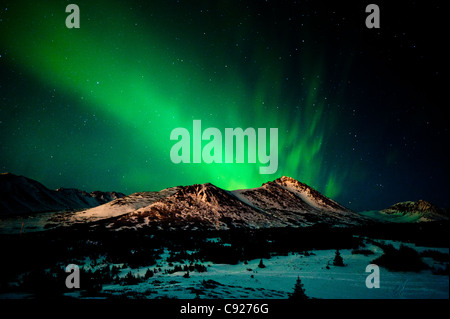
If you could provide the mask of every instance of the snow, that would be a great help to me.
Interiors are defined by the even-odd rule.
[[[280,185],[280,186],[289,191],[295,194],[299,197],[310,206],[319,210],[323,209],[324,207],[323,203],[321,203],[317,200],[312,197],[309,190],[300,191],[296,186],[288,182],[286,186]]]
[[[245,195],[245,191],[246,192],[258,189],[259,188],[253,188],[251,189],[242,189],[231,191],[229,192],[232,194],[241,201],[249,206],[258,210],[260,210],[260,208],[252,203],[250,200],[249,201]]]
[[[136,296],[140,295],[149,298],[170,297],[192,299],[200,292],[200,298],[240,298],[247,299],[272,298],[279,299],[287,298],[292,291],[298,275],[299,276],[309,297],[330,299],[449,299],[449,276],[435,275],[429,270],[418,272],[392,272],[380,267],[380,289],[368,289],[364,283],[369,273],[365,272],[366,266],[383,253],[382,249],[377,246],[368,244],[365,248],[374,251],[373,255],[366,256],[358,254],[352,254],[352,250],[340,250],[346,266],[342,267],[331,266],[335,255],[335,250],[316,250],[309,256],[290,254],[286,256],[273,256],[269,259],[263,259],[265,269],[258,268],[260,259],[250,260],[248,264],[240,263],[236,265],[203,263],[207,268],[207,272],[202,273],[190,272],[190,278],[183,278],[184,271],[171,274],[163,274],[164,270],[170,268],[166,260],[169,255],[167,249],[158,262],[158,267],[162,267],[162,272],[157,273],[145,282],[130,286],[122,286],[117,284],[103,285],[103,292],[116,295],[125,294]],[[138,270],[124,269],[120,272],[123,276],[130,271],[143,275],[147,269],[153,267],[142,267]],[[207,288],[202,284],[203,280],[212,280],[218,284],[211,283]],[[421,251],[431,248],[419,247],[410,244],[409,246]],[[448,254],[449,248],[433,249]],[[403,243],[391,242],[397,247]],[[424,258],[426,262],[431,262],[429,258]],[[174,266],[181,263],[173,262]],[[330,269],[325,269],[328,264]]]
[[[93,221],[106,218],[114,217],[129,213],[134,211],[142,206],[142,202],[146,203],[141,195],[134,201],[122,206],[116,205],[111,205],[111,202],[79,213],[72,218],[78,222],[81,222],[86,220]]]

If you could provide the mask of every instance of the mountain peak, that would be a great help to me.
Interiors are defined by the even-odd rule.
[[[287,176],[281,176],[281,177],[276,179],[273,181],[266,183],[266,184],[270,183],[274,184],[273,183],[283,186],[288,186],[286,185],[295,186],[304,189],[309,188],[307,189],[312,189],[311,187],[306,184],[299,181],[291,177]]]
[[[298,183],[299,182],[295,179],[291,177],[287,176],[284,176],[283,174],[283,176],[275,180],[275,181],[288,182],[294,183]]]
[[[35,180],[22,176],[18,176],[11,173],[2,173],[0,176],[0,215],[16,215],[32,213],[58,211],[93,207],[110,201],[116,198],[124,196],[122,193],[105,193],[99,192],[90,194],[81,190],[70,188],[60,188],[56,190],[50,190],[42,184]]]
[[[229,195],[228,196],[228,192],[210,183],[203,184],[196,184],[188,186],[183,187],[173,196],[176,198],[190,197],[190,198],[209,203],[212,202],[217,203],[221,203],[225,204]]]
[[[326,210],[337,211],[350,212],[350,210],[325,196],[315,189],[291,177],[283,176],[273,181],[263,184],[263,186],[270,185],[270,186],[275,185],[295,194],[305,202],[319,210]]]
[[[216,186],[210,183],[207,183],[203,184],[195,184],[187,186],[182,187],[180,190],[181,191],[184,193],[197,193],[206,191],[211,190],[218,190],[220,189]]]
[[[440,210],[439,208],[427,201],[420,199],[415,204],[415,205],[419,211],[428,211],[439,212]]]
[[[443,214],[442,210],[436,206],[427,201],[421,199],[415,202],[410,201],[401,202],[397,203],[386,209],[382,210],[383,212],[390,213],[394,212],[405,213],[424,213]]]
[[[425,200],[419,200],[415,202],[411,201],[400,202],[393,205],[388,208],[381,210],[380,213],[395,216],[403,216],[415,221],[437,221],[448,220],[448,214],[445,213],[445,211]]]
[[[308,185],[297,180],[291,177],[285,176],[283,176],[271,182],[265,183],[268,184],[276,184],[282,187],[287,188],[292,191],[293,190],[310,193],[310,194],[314,196],[319,195],[321,194],[313,188]]]
[[[271,185],[292,185],[303,184],[301,183],[295,179],[287,176],[283,176],[271,181],[269,181],[262,184],[262,186]]]

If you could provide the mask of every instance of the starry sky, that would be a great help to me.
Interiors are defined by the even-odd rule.
[[[305,183],[354,210],[381,209],[400,201],[424,199],[443,207],[449,207],[449,156],[448,121],[444,111],[447,99],[443,85],[442,65],[444,58],[443,10],[438,1],[374,1],[381,9],[381,29],[367,29],[365,8],[371,1],[304,1],[216,0],[94,1],[15,1],[0,1],[0,171],[34,178],[50,188],[71,187],[87,190],[119,191],[125,193],[158,190],[171,186],[210,182],[225,189],[252,188],[286,174]],[[192,121],[201,119],[203,128],[215,127],[224,132],[225,128],[278,128],[278,171],[270,175],[259,175],[260,163],[206,164],[173,164],[170,159],[170,133],[174,128],[184,127],[192,132]],[[75,2],[80,8],[80,29],[67,29],[65,6]]]

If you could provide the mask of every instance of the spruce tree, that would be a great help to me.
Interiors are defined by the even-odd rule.
[[[149,279],[149,278],[153,277],[154,273],[153,272],[149,267],[146,272],[144,277],[145,279]]]
[[[260,268],[264,268],[267,267],[263,264],[263,260],[261,259],[259,264],[258,267]]]
[[[299,277],[298,275],[298,277],[294,288],[294,292],[289,295],[289,299],[294,300],[304,300],[308,299],[308,297],[305,292],[304,286]]]
[[[335,257],[333,261],[333,265],[336,266],[344,266],[343,259],[340,254],[339,250],[336,250]]]

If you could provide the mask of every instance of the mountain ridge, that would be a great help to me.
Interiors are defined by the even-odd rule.
[[[130,213],[124,214],[108,225],[109,228],[141,228],[146,226],[155,225],[160,228],[180,227],[188,229],[207,228],[219,229],[281,227],[291,226],[295,227],[308,226],[321,222],[338,226],[344,226],[355,225],[363,222],[365,218],[340,205],[304,184],[288,177],[283,177],[274,181],[265,183],[260,187],[251,189],[228,191],[220,188],[210,183],[189,185],[180,188],[177,192]],[[299,195],[307,196],[306,192],[301,194],[301,189],[288,188],[287,181],[307,190],[311,197],[306,201]]]
[[[362,215],[376,222],[387,223],[404,223],[439,222],[444,222],[449,220],[448,212],[446,212],[442,209],[424,200],[415,201],[406,201],[397,203],[387,208],[381,210],[377,210],[358,212]]]
[[[55,190],[51,190],[36,180],[10,173],[2,173],[0,176],[0,216],[21,215],[32,213],[36,213],[80,209],[94,207],[125,196],[124,194],[117,192],[110,192],[94,191],[89,193],[85,191],[72,188],[59,188]]]
[[[23,211],[34,212],[44,211],[61,212],[57,214],[49,213],[41,218],[40,225],[45,225],[44,229],[78,224],[101,225],[112,230],[149,228],[166,229],[211,229],[222,230],[238,228],[301,227],[324,224],[334,227],[358,226],[379,220],[388,221],[408,212],[398,212],[402,209],[412,209],[433,210],[432,216],[443,216],[431,204],[420,200],[415,207],[411,202],[399,203],[382,212],[372,213],[357,213],[327,197],[308,185],[290,177],[284,176],[264,183],[259,187],[247,189],[225,190],[210,183],[171,187],[159,191],[139,192],[126,196],[120,193],[95,191],[90,193],[72,188],[62,188],[51,190],[34,180],[12,174],[1,174],[0,179],[0,213],[5,214],[5,206],[9,212],[19,208],[16,214],[20,215]],[[414,218],[401,218],[396,220],[427,221],[422,212],[420,216],[414,211]]]
[[[417,201],[406,201],[397,203],[387,208],[380,211],[385,214],[397,214],[414,216],[415,215],[422,221],[441,220],[448,219],[448,217],[443,210],[429,202],[421,199]]]

